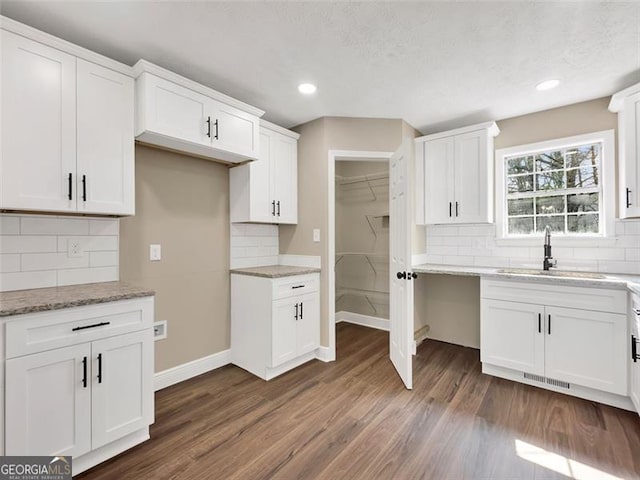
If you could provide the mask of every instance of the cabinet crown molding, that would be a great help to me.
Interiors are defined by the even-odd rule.
[[[265,120],[261,118],[260,121],[260,127],[273,131],[297,140],[301,135],[297,133]]]
[[[66,41],[4,16],[0,16],[0,28],[56,49],[74,56],[110,69],[133,78],[134,74],[132,67]]]
[[[418,143],[437,139],[471,132],[481,130],[486,130],[491,137],[495,137],[501,132],[495,122],[491,121],[459,128],[415,138],[415,142]]]
[[[136,79],[143,73],[147,72],[174,83],[194,91],[255,116],[260,117],[266,112],[227,95],[205,86],[178,74],[143,59],[140,59],[133,67],[133,74]]]
[[[608,109],[610,111],[613,113],[617,113],[622,110],[624,103],[624,99],[629,96],[640,92],[640,83],[637,83],[622,90],[612,95]]]

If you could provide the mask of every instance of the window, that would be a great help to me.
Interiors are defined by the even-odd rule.
[[[548,226],[553,233],[568,236],[594,237],[608,234],[612,219],[613,132],[609,131],[500,150],[496,155],[498,177],[498,219],[503,237],[521,237],[541,235]]]

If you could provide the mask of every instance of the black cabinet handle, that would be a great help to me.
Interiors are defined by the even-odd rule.
[[[634,363],[637,363],[637,360],[640,358],[637,353],[637,347],[638,339],[636,339],[634,335],[631,335],[631,356]]]
[[[83,384],[83,388],[87,388],[87,358],[85,355],[83,358],[82,364],[83,362],[83,378],[82,382]]]
[[[98,365],[98,373],[97,375],[98,383],[102,383],[102,355],[101,353],[97,355]]]
[[[551,335],[551,316],[549,313],[548,318],[548,334]]]
[[[280,216],[280,201],[277,201],[277,216]]]
[[[219,123],[217,118],[214,124],[215,126],[215,135],[214,137],[217,141],[219,138]]]
[[[458,217],[459,213],[459,204],[457,200],[455,203],[455,216]]]
[[[300,319],[303,319],[303,302],[301,302],[300,305]]]
[[[295,289],[303,288],[306,286],[304,284],[300,285],[293,286],[290,288]]]
[[[449,217],[452,217],[452,202],[449,202]]]
[[[86,175],[84,175],[82,176],[82,180],[83,196],[82,194],[83,201],[87,202],[87,198],[86,181]]]
[[[72,200],[72,173],[69,173],[68,176],[68,199],[71,200]]]
[[[541,333],[541,319],[542,315],[540,312],[538,315],[538,332]]]
[[[72,331],[76,331],[93,328],[109,325],[111,323],[109,322],[100,322],[100,323],[84,326],[76,327],[72,328]]]
[[[275,216],[275,201],[276,200],[272,201],[272,216]]]
[[[208,116],[206,121],[207,125],[207,137],[211,138],[211,118],[212,117]]]
[[[397,272],[397,278],[400,279],[406,279],[407,277],[406,272]]]
[[[295,305],[295,317],[294,315],[295,320],[298,320],[298,315],[299,317],[298,311],[299,305],[297,302]]]
[[[631,191],[629,188],[626,188],[626,207],[629,208],[631,207],[630,195]]]

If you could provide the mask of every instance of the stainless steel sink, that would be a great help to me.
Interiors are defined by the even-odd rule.
[[[572,271],[552,270],[547,271],[532,269],[502,269],[497,272],[502,273],[517,275],[528,275],[556,277],[574,278],[595,279],[606,279],[605,275],[597,273]]]

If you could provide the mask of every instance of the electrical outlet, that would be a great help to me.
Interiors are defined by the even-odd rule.
[[[313,229],[313,241],[317,243],[320,242],[320,229]]]
[[[157,244],[151,244],[149,250],[149,255],[150,261],[160,261],[161,259],[161,245]]]
[[[160,321],[154,322],[153,326],[154,328],[154,340],[159,340],[168,338],[167,337],[167,322],[166,320],[162,320]]]
[[[76,258],[84,256],[83,255],[83,251],[82,246],[80,241],[76,239],[69,239],[68,242],[68,252],[67,250],[68,257],[72,258]]]

